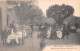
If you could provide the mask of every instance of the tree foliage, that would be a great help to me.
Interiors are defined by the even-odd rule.
[[[47,17],[51,17],[55,19],[58,24],[63,24],[63,20],[67,17],[68,17],[75,12],[74,11],[74,10],[72,6],[66,5],[62,4],[64,5],[53,5],[50,7],[49,8],[46,13]]]
[[[18,15],[16,16],[19,17],[20,21],[23,22],[28,22],[32,24],[41,23],[42,19],[40,18],[44,16],[42,16],[43,14],[43,13],[39,7],[35,5],[31,4],[33,3],[29,1],[30,2],[26,1],[28,2],[22,2],[20,3],[20,7],[16,6],[15,9],[16,12],[14,12]]]

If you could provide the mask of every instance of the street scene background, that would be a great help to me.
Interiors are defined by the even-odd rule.
[[[59,4],[59,1],[44,1],[46,0],[42,1],[41,0],[25,1],[12,1],[8,0],[10,1],[0,1],[0,5],[3,5],[1,6],[0,7],[0,50],[3,51],[41,51],[48,45],[80,45],[80,14],[78,14],[79,12],[79,5],[78,7],[79,3],[78,1],[72,1],[73,4],[70,4],[71,2],[71,0],[69,4],[68,5],[68,1],[66,2],[62,1],[61,0]]]

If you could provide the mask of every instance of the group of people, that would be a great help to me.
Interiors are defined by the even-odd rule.
[[[60,26],[56,24],[54,25],[49,25],[47,24],[41,27],[41,32],[40,37],[44,39],[46,38],[54,40],[57,39],[64,39],[64,36],[69,35],[69,26],[61,25]]]
[[[3,42],[4,45],[6,42],[7,37],[12,33],[11,30],[12,28],[13,30],[13,31],[15,34],[18,30],[17,31],[18,27],[17,29],[18,25],[19,24],[15,23],[15,21],[12,21],[12,22],[9,26],[5,26],[5,28],[2,32],[1,34],[1,38]]]
[[[66,25],[61,25],[60,26],[58,24],[55,24],[55,25],[48,25],[48,24],[43,24],[43,25],[39,26],[39,29],[41,32],[40,36],[41,38],[45,39],[45,38],[49,38],[49,39],[57,39],[58,38],[58,39],[64,39],[64,36],[69,35],[69,32],[70,32],[70,25],[69,24],[67,26]],[[13,33],[15,33],[16,34],[16,32],[18,32],[20,30],[20,27],[19,27],[20,25],[14,21],[12,21],[12,23],[9,26],[5,26],[5,29],[2,31],[1,38],[3,40],[3,44],[5,44],[7,38],[12,32],[11,32],[11,29],[13,29]],[[22,25],[23,26],[21,29],[23,30],[23,29],[26,29],[28,31],[29,30],[31,34],[31,31],[35,30],[33,29],[33,25],[30,24],[28,27],[27,25]],[[76,29],[73,26],[72,29]],[[23,28],[23,27],[26,27],[26,28]],[[30,30],[32,30],[30,31]],[[26,27],[27,26],[27,27]],[[26,29],[27,28],[27,29]]]
[[[65,24],[60,25],[56,23],[57,24],[51,25],[46,24],[41,27],[41,32],[42,30],[41,35],[41,36],[44,40],[45,38],[54,39],[64,39],[64,38],[66,35],[68,40],[68,35],[71,33],[76,33],[78,26],[75,22],[75,24],[70,24],[68,23],[67,25]]]
[[[3,42],[3,44],[6,44],[8,38],[9,43],[10,41],[9,42],[10,38],[9,40],[10,36],[13,36],[11,34],[19,35],[16,37],[22,38],[23,34],[25,34],[24,37],[26,37],[28,33],[29,34],[30,34],[32,38],[32,35],[33,27],[31,23],[30,25],[26,24],[28,25],[24,24],[21,25],[14,21],[12,21],[12,22],[9,26],[5,26],[5,29],[3,30],[1,34],[1,38]],[[18,42],[18,41],[19,40],[15,41]],[[14,37],[13,39],[15,39]]]
[[[18,34],[18,31],[21,35],[24,31],[24,33],[30,32],[27,30],[30,30],[31,27],[26,25],[19,25],[17,22],[13,21],[12,22],[9,26],[5,26],[5,28],[2,32],[1,34],[1,38],[3,42],[3,44],[6,44],[7,41],[6,41],[9,35],[13,34],[14,32],[15,35]],[[25,33],[25,35],[26,35],[26,34]]]

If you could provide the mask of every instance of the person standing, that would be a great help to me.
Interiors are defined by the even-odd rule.
[[[12,22],[9,27],[11,30],[12,28],[14,33],[16,31],[15,28],[16,30],[15,21],[12,21]]]
[[[30,26],[33,32],[33,25],[31,23]]]
[[[3,40],[3,45],[6,44],[6,40],[9,34],[7,26],[4,27],[6,28],[2,31],[1,38],[2,42]]]

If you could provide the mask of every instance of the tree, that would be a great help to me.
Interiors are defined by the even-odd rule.
[[[20,20],[20,22],[21,22],[24,23],[22,22],[27,23],[34,24],[38,24],[42,22],[42,18],[40,17],[43,17],[43,13],[41,9],[37,6],[32,4],[32,2],[30,1],[26,1],[28,2],[20,2],[20,7],[16,6],[15,9],[16,12],[15,12],[17,16]]]
[[[49,8],[46,13],[47,17],[49,17],[54,18],[59,25],[62,25],[63,24],[63,20],[67,17],[68,17],[75,12],[74,11],[74,10],[72,6],[66,5],[62,4],[64,5],[53,5],[50,7]]]

